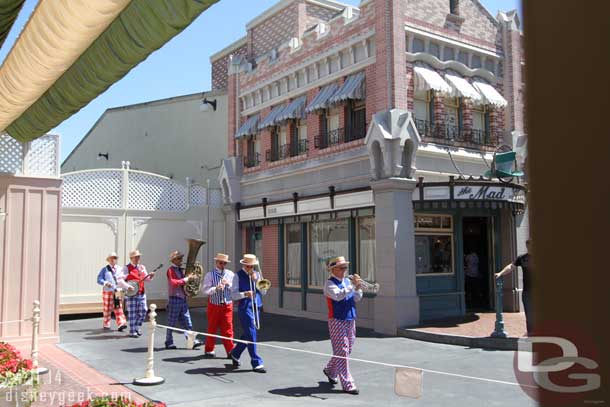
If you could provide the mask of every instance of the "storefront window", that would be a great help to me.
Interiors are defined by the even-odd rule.
[[[415,239],[416,269],[417,274],[424,275],[428,275],[449,274],[453,273],[453,237],[452,218],[448,215],[427,215],[415,214],[415,230],[416,234]]]
[[[358,254],[359,258],[358,267],[358,274],[365,280],[371,282],[375,282],[375,221],[374,217],[364,217],[358,219]]]
[[[260,269],[264,270],[263,259],[263,232],[262,227],[251,227],[247,229],[247,250],[248,252],[256,255],[259,261]]]
[[[285,286],[290,287],[301,287],[301,253],[302,249],[301,232],[301,224],[287,224],[285,230],[285,238],[286,242],[285,253]]]
[[[338,256],[348,256],[349,244],[349,224],[347,219],[331,221],[316,222],[310,223],[310,266],[308,276],[308,283],[309,287],[322,288],[329,275],[327,271],[326,264],[329,259]]]

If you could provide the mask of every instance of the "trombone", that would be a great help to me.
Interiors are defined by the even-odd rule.
[[[267,291],[271,286],[270,280],[263,278],[262,270],[258,264],[258,272],[260,278],[254,283],[251,277],[250,280],[250,289],[253,294],[251,300],[252,308],[254,319],[255,326],[258,331],[260,328],[260,317],[258,308],[256,304],[256,296],[257,290],[259,291],[263,290]]]

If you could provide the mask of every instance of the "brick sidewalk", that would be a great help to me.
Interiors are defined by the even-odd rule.
[[[39,399],[32,407],[59,407],[76,403],[85,400],[93,395],[99,396],[108,395],[127,397],[142,404],[148,400],[97,371],[66,352],[53,345],[47,345],[40,348],[40,365],[49,369],[49,373],[41,376],[41,386],[39,394]]]
[[[488,337],[494,331],[496,315],[495,313],[490,312],[488,313],[481,313],[469,314],[463,317],[454,318],[426,323],[414,328],[414,330],[435,333],[471,337]],[[525,313],[503,313],[505,330],[510,337],[516,338],[525,336],[526,332],[525,317]]]

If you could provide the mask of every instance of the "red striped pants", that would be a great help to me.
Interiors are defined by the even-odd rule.
[[[114,312],[115,313],[116,323],[118,327],[126,324],[126,319],[123,311],[122,302],[118,308],[114,308],[114,292],[109,292],[103,291],[102,295],[103,297],[103,326],[110,329],[111,323],[111,313]]]
[[[343,357],[347,357],[351,354],[356,338],[356,329],[355,320],[347,321],[332,318],[328,322],[330,337],[333,351],[333,355],[342,357],[342,358],[331,358],[326,367],[330,376],[335,378],[338,377],[344,390],[353,390],[356,386],[349,370],[349,363],[347,359],[343,359]]]

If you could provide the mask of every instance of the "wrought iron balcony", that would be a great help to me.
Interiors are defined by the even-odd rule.
[[[308,140],[300,140],[296,143],[294,143],[290,144],[290,156],[293,157],[304,154],[308,152]]]
[[[355,126],[348,128],[341,128],[328,131],[315,137],[314,142],[314,148],[323,149],[343,143],[345,143],[364,138],[366,135],[366,124],[359,126]]]
[[[479,129],[466,129],[453,125],[438,125],[430,123],[429,120],[415,119],[415,125],[421,137],[430,141],[443,144],[464,143],[485,147],[495,147],[498,139],[498,133]]]
[[[244,167],[249,168],[251,168],[256,167],[260,165],[260,155],[259,153],[256,153],[243,157],[243,161]]]
[[[266,151],[266,161],[273,162],[282,160],[286,159],[290,157],[294,157],[306,153],[308,150],[308,140],[300,140],[297,143],[287,144],[280,146],[276,149],[270,149]]]

